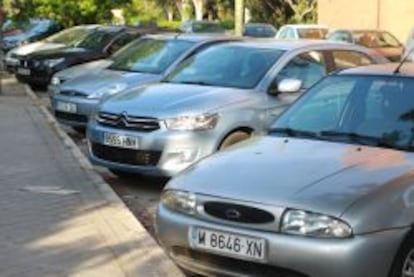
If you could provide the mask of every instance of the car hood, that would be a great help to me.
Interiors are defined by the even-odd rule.
[[[101,69],[103,69],[109,66],[113,63],[113,61],[109,59],[100,59],[102,60],[98,60],[77,65],[70,67],[55,74],[55,76],[61,79],[62,80],[68,80],[83,75],[88,74],[92,71],[95,75],[101,72]]]
[[[238,102],[249,100],[248,91],[239,89],[183,84],[160,83],[145,86],[111,97],[100,105],[100,110],[107,112],[118,113],[126,112],[131,115],[155,117],[160,118],[173,117],[181,115],[196,114],[204,113],[216,110],[223,106]]]
[[[33,53],[39,51],[48,51],[57,49],[61,49],[67,47],[66,45],[62,44],[43,42],[34,42],[36,43],[32,43],[21,46],[11,51],[15,54],[21,56],[25,56]]]
[[[250,140],[239,144],[229,150],[217,154],[200,162],[189,168],[169,183],[167,188],[190,191],[202,194],[251,202],[263,203],[276,206],[309,210],[338,217],[342,215],[347,208],[359,199],[379,189],[406,173],[410,167],[409,156],[403,152],[388,149],[314,140],[280,138],[269,136]]]
[[[82,92],[86,94],[90,94],[95,92],[98,90],[114,85],[122,83],[127,85],[127,88],[137,86],[146,83],[158,80],[161,77],[158,75],[133,72],[115,71],[107,69],[104,69],[94,73],[85,74],[81,76],[77,77],[66,82],[61,86],[61,90],[72,90]]]

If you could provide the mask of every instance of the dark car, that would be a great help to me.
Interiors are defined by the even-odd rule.
[[[4,53],[5,53],[18,46],[40,40],[45,38],[57,32],[61,29],[60,25],[56,22],[52,20],[44,19],[30,19],[29,22],[17,24],[15,28],[21,28],[19,29],[15,29],[15,31],[7,33],[4,37],[2,43],[2,49]],[[9,25],[11,29],[13,25]],[[7,31],[7,26],[5,28]]]
[[[275,37],[277,32],[276,28],[269,24],[259,23],[250,23],[246,24],[244,29],[243,36],[252,37]]]
[[[358,44],[366,47],[371,48],[381,54],[385,57],[392,61],[400,61],[404,50],[403,46],[394,35],[386,31],[380,30],[336,30],[328,35],[327,39],[333,41],[339,41]]]
[[[25,49],[18,49],[7,58],[16,59],[17,68],[16,72],[16,76],[19,81],[35,86],[44,87],[48,85],[53,74],[70,66],[86,62],[105,58],[118,50],[123,46],[147,32],[149,30],[122,26],[83,25],[66,30],[46,39],[44,47],[40,46],[37,50],[32,52],[27,49],[30,45]]]
[[[181,31],[185,33],[225,33],[225,29],[221,26],[219,22],[203,20],[195,21],[197,20],[191,20],[184,22],[180,27],[180,31]]]

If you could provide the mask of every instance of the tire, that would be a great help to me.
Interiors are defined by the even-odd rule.
[[[73,130],[80,134],[85,134],[86,128],[84,127],[72,127]]]
[[[219,150],[221,150],[225,149],[230,146],[247,139],[251,137],[251,134],[243,131],[237,131],[228,135],[221,143],[219,147]]]
[[[109,171],[118,177],[123,178],[130,178],[134,176],[134,174],[129,172],[119,170],[115,169],[108,169]]]
[[[414,235],[412,232],[403,242],[394,260],[392,267],[390,271],[389,277],[404,277],[413,276],[414,272]],[[409,272],[412,274],[405,273],[403,272]],[[410,264],[411,261],[411,266]]]

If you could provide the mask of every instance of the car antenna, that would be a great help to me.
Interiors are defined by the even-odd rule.
[[[413,47],[410,51],[409,50],[406,56],[405,54],[405,56],[401,61],[397,67],[394,71],[393,74],[397,74],[400,73],[400,70],[402,66],[405,62],[407,62],[409,56],[413,53],[414,49]]]

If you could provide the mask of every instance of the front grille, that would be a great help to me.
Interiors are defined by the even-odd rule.
[[[235,222],[254,224],[261,224],[273,222],[275,218],[272,214],[266,211],[257,208],[241,205],[229,203],[217,202],[206,202],[204,205],[204,209],[206,213],[214,217]]]
[[[63,90],[58,93],[61,95],[73,97],[80,97],[84,98],[88,96],[87,94],[80,92],[72,90]]]
[[[212,268],[224,269],[237,274],[241,274],[244,276],[260,276],[283,277],[308,277],[310,276],[295,271],[274,266],[248,261],[241,260],[233,258],[212,254],[207,253],[186,248],[182,247],[173,247],[172,249],[173,255],[179,258],[179,256],[195,260],[197,262]]]
[[[161,152],[159,151],[133,150],[107,146],[102,144],[92,143],[91,148],[93,155],[101,159],[113,162],[124,164],[132,165],[149,166],[153,166],[157,165],[161,156]]]
[[[160,127],[159,121],[155,118],[145,117],[130,116],[125,113],[119,114],[114,114],[110,113],[100,112],[96,117],[97,122],[102,125],[111,127],[115,128],[135,130],[139,131],[148,132],[154,131],[159,129]]]
[[[83,123],[87,123],[88,121],[88,117],[84,115],[69,113],[59,111],[55,111],[55,117],[62,120],[66,120],[76,122]]]

